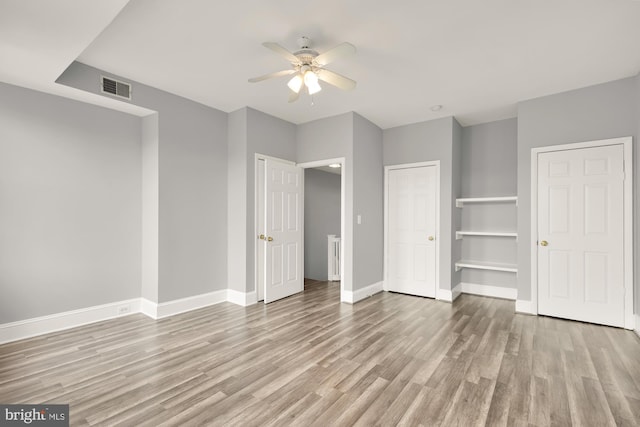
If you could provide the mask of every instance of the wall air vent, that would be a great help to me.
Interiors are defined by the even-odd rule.
[[[105,93],[129,100],[131,100],[131,84],[119,81],[107,77],[101,76],[101,84],[102,92]]]

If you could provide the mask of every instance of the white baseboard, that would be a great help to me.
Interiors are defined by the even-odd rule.
[[[256,303],[256,292],[242,293],[231,290],[231,296],[228,289],[224,289],[208,293],[166,302],[158,303],[142,298],[138,298],[49,315],[0,325],[0,344],[85,325],[136,313],[141,313],[153,319],[159,319],[227,301],[246,306]]]
[[[88,324],[141,312],[139,297],[134,299],[126,300],[54,314],[0,325],[0,344],[72,328]]]
[[[634,331],[640,338],[640,314],[639,314],[635,316],[635,327]]]
[[[506,299],[513,300],[517,300],[517,289],[513,288],[509,288],[487,285],[478,284],[472,283],[461,282],[459,285],[462,293],[471,294],[490,297]]]
[[[363,288],[352,291],[343,290],[341,302],[345,302],[353,304],[366,298],[383,291],[383,283],[384,282],[380,281]]]
[[[256,291],[245,293],[230,289],[227,289],[226,299],[228,302],[243,306],[248,306],[257,303],[257,295]]]
[[[460,296],[461,292],[461,287],[459,283],[458,285],[451,290],[438,288],[436,290],[436,299],[442,301],[451,303]]]
[[[157,304],[157,310],[155,319],[159,319],[212,305],[227,301],[227,290],[225,289],[208,293],[170,301]]]
[[[531,301],[522,300],[518,300],[516,299],[515,309],[516,313],[529,314],[533,315],[537,315],[537,313],[534,309],[533,304]]]
[[[227,290],[221,290],[212,292],[160,303],[155,303],[141,297],[140,312],[151,318],[156,320],[193,310],[227,301]]]
[[[452,290],[452,302],[456,300],[462,293],[462,290],[460,284],[456,285]]]
[[[151,318],[156,319],[158,318],[158,304],[144,298],[140,298],[140,312],[145,315]]]

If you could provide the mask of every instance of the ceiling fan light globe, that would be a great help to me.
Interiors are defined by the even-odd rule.
[[[303,81],[302,77],[298,74],[292,78],[287,84],[290,89],[296,93],[299,93],[303,83]]]
[[[309,70],[304,73],[304,82],[307,87],[318,84],[318,78],[316,74],[313,71]]]
[[[312,95],[321,91],[322,89],[317,80],[316,78],[316,80],[305,85],[307,86],[309,95]]]

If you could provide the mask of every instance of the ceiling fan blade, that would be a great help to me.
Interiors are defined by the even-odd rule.
[[[354,54],[356,53],[356,47],[348,42],[344,42],[324,53],[317,56],[315,60],[318,64],[323,66],[328,64],[341,57]]]
[[[296,64],[300,62],[298,58],[292,53],[280,45],[274,42],[263,42],[263,46],[268,48],[284,57],[286,59],[293,64]]]
[[[290,92],[288,103],[292,103],[298,100],[300,95],[300,92],[302,91],[295,93],[297,92],[291,91]]]
[[[255,82],[259,82],[268,79],[283,76],[292,74],[296,72],[296,70],[292,69],[288,70],[284,70],[276,72],[271,73],[257,77],[252,78],[247,81],[254,83]]]
[[[353,90],[356,86],[356,81],[329,70],[325,69],[320,69],[317,73],[319,79],[325,82],[344,90]]]

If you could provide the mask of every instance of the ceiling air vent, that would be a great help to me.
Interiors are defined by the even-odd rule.
[[[131,98],[131,87],[129,83],[122,82],[109,78],[102,76],[102,92],[106,93],[130,100]]]

